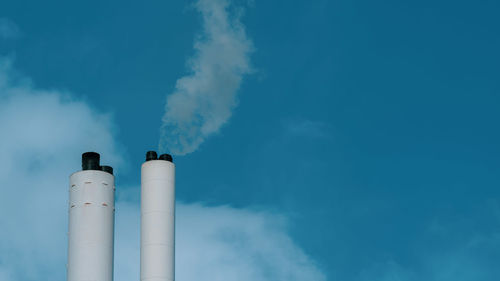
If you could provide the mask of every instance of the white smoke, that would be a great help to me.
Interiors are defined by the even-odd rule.
[[[228,0],[200,0],[194,5],[201,14],[203,19],[203,32],[194,44],[195,55],[188,63],[191,74],[177,80],[174,93],[168,96],[161,131],[160,150],[170,152],[177,155],[183,155],[195,151],[206,138],[215,133],[228,121],[237,102],[237,93],[244,75],[251,72],[251,68],[249,56],[253,49],[252,41],[247,38],[244,27],[240,21],[240,12],[230,12],[231,6]]]

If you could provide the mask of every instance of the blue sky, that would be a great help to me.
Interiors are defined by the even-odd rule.
[[[497,124],[500,119],[500,69],[499,4],[494,1],[233,1],[228,5],[229,34],[246,41],[241,52],[210,55],[214,66],[226,57],[249,60],[239,64],[228,58],[228,77],[238,86],[228,94],[238,103],[221,107],[231,112],[218,128],[208,132],[194,152],[174,158],[177,168],[177,196],[188,214],[197,214],[199,221],[187,220],[193,229],[220,212],[233,217],[213,224],[238,231],[246,228],[238,224],[239,218],[261,219],[270,224],[281,221],[273,239],[291,241],[273,254],[291,262],[270,261],[252,265],[249,280],[328,280],[363,281],[464,280],[495,280],[500,274],[500,135]],[[58,172],[39,167],[53,159],[68,172],[78,169],[79,153],[94,148],[117,167],[117,199],[123,203],[123,212],[133,216],[138,201],[139,167],[147,150],[158,148],[167,97],[180,92],[175,81],[193,74],[192,61],[200,57],[194,43],[206,41],[206,22],[192,2],[154,1],[139,4],[135,1],[88,1],[82,4],[65,1],[4,1],[0,3],[0,113],[2,117],[0,150],[18,160],[19,143],[25,144],[37,159],[23,154],[26,176],[33,172],[51,186],[50,176],[59,177]],[[64,264],[54,273],[65,254],[65,237],[53,241],[51,231],[39,236],[40,243],[50,240],[58,251],[51,269],[44,269],[42,264],[33,265],[34,276],[64,276]],[[9,264],[8,255],[0,255],[0,281],[5,266],[4,280],[39,280]],[[53,186],[57,198],[46,197],[57,205],[66,198],[66,173]],[[18,194],[5,188],[17,174],[0,174],[0,190],[5,202]],[[117,217],[117,255],[121,241],[137,239],[120,236],[119,229],[135,229],[127,220]],[[245,234],[267,237],[266,227],[248,230]],[[264,253],[236,247],[257,261]],[[0,213],[0,228],[17,221]],[[54,229],[65,231],[64,212]],[[263,247],[263,239],[239,246]],[[286,268],[304,264],[305,269],[286,272]],[[239,37],[237,22],[244,31],[244,39]],[[10,238],[18,232],[2,229]],[[14,248],[11,255],[27,256]],[[180,276],[182,280],[194,280],[196,276]],[[200,242],[201,236],[182,243]],[[25,179],[19,187],[33,183]],[[18,220],[29,217],[29,209]],[[79,128],[71,128],[71,119]]]

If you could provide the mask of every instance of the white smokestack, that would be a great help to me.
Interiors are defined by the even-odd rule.
[[[175,166],[170,155],[166,154],[161,155],[157,161],[157,152],[151,151],[146,154],[146,162],[142,164],[141,173],[141,281],[174,281],[174,266],[175,204]]]
[[[69,221],[68,248],[67,281],[86,281],[90,280],[113,281],[113,248],[114,226],[114,190],[115,192],[113,169],[108,166],[99,166],[99,154],[92,152],[82,154],[82,171],[75,172],[70,177]]]

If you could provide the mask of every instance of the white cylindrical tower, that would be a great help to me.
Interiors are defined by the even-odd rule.
[[[82,171],[75,172],[70,177],[68,250],[67,281],[113,281],[113,276],[114,199],[115,188],[113,170],[110,166],[99,166],[99,154],[92,152],[82,154]]]
[[[146,162],[142,164],[141,171],[141,274],[141,281],[174,281],[174,261],[175,209],[175,166],[170,155],[164,154],[157,159],[157,154],[153,151],[149,151],[146,156]]]

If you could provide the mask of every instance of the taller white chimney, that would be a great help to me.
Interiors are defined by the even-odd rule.
[[[67,266],[67,281],[113,281],[113,248],[114,226],[114,198],[115,188],[113,170],[110,166],[99,166],[100,156],[94,152],[87,152],[82,155],[82,171],[75,172],[70,176],[69,203],[68,261]]]
[[[175,222],[175,166],[170,155],[164,154],[157,158],[157,154],[153,151],[149,151],[146,155],[146,162],[142,164],[141,171],[141,258],[140,275],[141,281],[174,281],[174,242],[175,230],[174,226]]]

